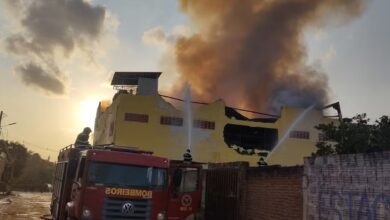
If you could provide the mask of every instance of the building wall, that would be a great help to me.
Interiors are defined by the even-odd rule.
[[[303,167],[270,167],[266,168],[260,167],[262,168],[249,168],[247,172],[246,214],[247,216],[246,220],[302,220],[303,208],[302,185],[302,181]]]
[[[306,220],[329,219],[347,220],[351,219],[380,220],[390,219],[390,152],[381,152],[383,153],[363,154],[337,155],[332,156],[311,158],[305,159],[303,184],[305,205],[304,216]]]
[[[160,124],[161,116],[185,118],[183,112],[178,110],[159,96],[147,96],[124,94],[119,94],[105,112],[97,114],[94,136],[94,144],[112,144],[135,147],[145,150],[153,151],[156,155],[167,157],[171,159],[181,159],[187,145],[187,136],[186,119],[182,126]],[[282,143],[273,150],[267,160],[268,164],[279,164],[287,166],[303,164],[303,158],[315,151],[315,144],[318,139],[318,131],[314,128],[316,124],[330,122],[324,118],[321,111],[311,111],[301,121],[297,123],[293,130],[305,131],[311,134],[307,139],[297,138],[289,138],[288,129],[305,109],[283,108],[279,119],[274,123],[267,123],[239,120],[225,116],[225,104],[220,100],[206,105],[197,105],[194,109],[194,119],[215,123],[213,129],[207,128],[193,128],[191,149],[194,160],[202,162],[215,162],[247,161],[254,166],[259,159],[259,155],[244,155],[238,153],[224,142],[224,128],[226,124],[234,124],[255,127],[274,128],[278,130],[279,140],[286,136]],[[125,115],[129,113],[149,116],[146,122],[127,120]]]
[[[101,102],[100,102],[97,110],[95,122],[94,133],[93,141],[95,145],[100,144],[110,144],[114,143],[114,131],[116,120],[118,104],[118,102],[115,102],[109,105],[109,107],[103,105],[108,105],[107,103]]]
[[[206,170],[205,193],[204,199],[205,203],[204,220],[210,220],[222,219],[231,220],[246,220],[246,210],[247,178],[247,172],[249,164],[248,162],[232,162],[228,163],[208,164],[208,169]]]

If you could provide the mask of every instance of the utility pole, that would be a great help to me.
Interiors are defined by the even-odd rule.
[[[0,135],[1,137],[2,125],[1,122],[2,124],[3,111],[0,111]]]
[[[3,111],[0,111],[0,135],[1,137],[2,129],[4,127],[14,125],[17,123],[15,122],[11,123],[4,125],[6,126],[2,126],[2,120],[5,114]]]

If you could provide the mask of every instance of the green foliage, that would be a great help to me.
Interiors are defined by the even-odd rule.
[[[12,173],[13,178],[15,178],[19,177],[25,165],[26,161],[28,155],[27,150],[22,144],[15,142],[11,142],[3,140],[0,140],[0,152],[4,152],[7,154],[8,162],[10,162],[13,164],[12,167]],[[11,174],[7,174],[10,175],[12,175]]]
[[[383,116],[373,124],[370,124],[366,114],[360,114],[350,119],[344,119],[343,122],[337,125],[333,123],[327,124],[321,124],[315,127],[324,135],[324,140],[318,142],[316,145],[318,149],[315,155],[343,154],[354,153],[366,153],[378,151],[390,150],[390,118],[387,116]]]
[[[35,153],[30,153],[27,159],[26,164],[19,178],[15,179],[13,183],[13,188],[18,190],[31,191],[47,191],[47,184],[52,182],[53,175],[54,169],[54,164],[46,160],[41,159],[40,155]]]
[[[19,143],[0,140],[0,152],[5,152],[7,155],[7,182],[9,182],[13,190],[34,191],[42,191],[47,190],[47,184],[52,182],[52,177],[54,170],[54,163],[40,158],[39,154],[28,151],[26,147]]]
[[[374,128],[372,134],[373,132],[371,143],[373,147],[376,151],[390,150],[390,120],[389,116],[383,116],[378,120],[376,121],[376,125]]]

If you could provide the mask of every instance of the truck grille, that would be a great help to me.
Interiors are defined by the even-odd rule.
[[[143,199],[132,199],[110,198],[105,198],[104,203],[102,215],[102,219],[111,220],[111,219],[116,220],[122,219],[131,220],[149,220],[150,216],[151,208],[151,204],[152,204],[151,200]],[[127,204],[125,208],[125,204]]]

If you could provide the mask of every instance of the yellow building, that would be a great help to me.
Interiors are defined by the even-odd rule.
[[[193,104],[193,110],[191,151],[193,159],[200,162],[220,162],[247,161],[254,166],[262,155],[268,164],[292,165],[303,164],[303,158],[310,155],[316,150],[315,145],[320,135],[314,126],[323,123],[327,123],[333,120],[323,116],[322,110],[293,108],[287,107],[282,108],[280,116],[254,119],[249,119],[242,115],[237,110],[226,106],[222,99],[208,104]],[[158,94],[158,78],[161,73],[149,72],[117,72],[114,76],[112,83],[118,91],[113,98],[112,103],[100,102],[97,112],[94,133],[94,144],[114,144],[120,146],[130,146],[149,151],[153,151],[155,155],[167,157],[171,159],[182,159],[187,145],[188,128],[185,114]]]

